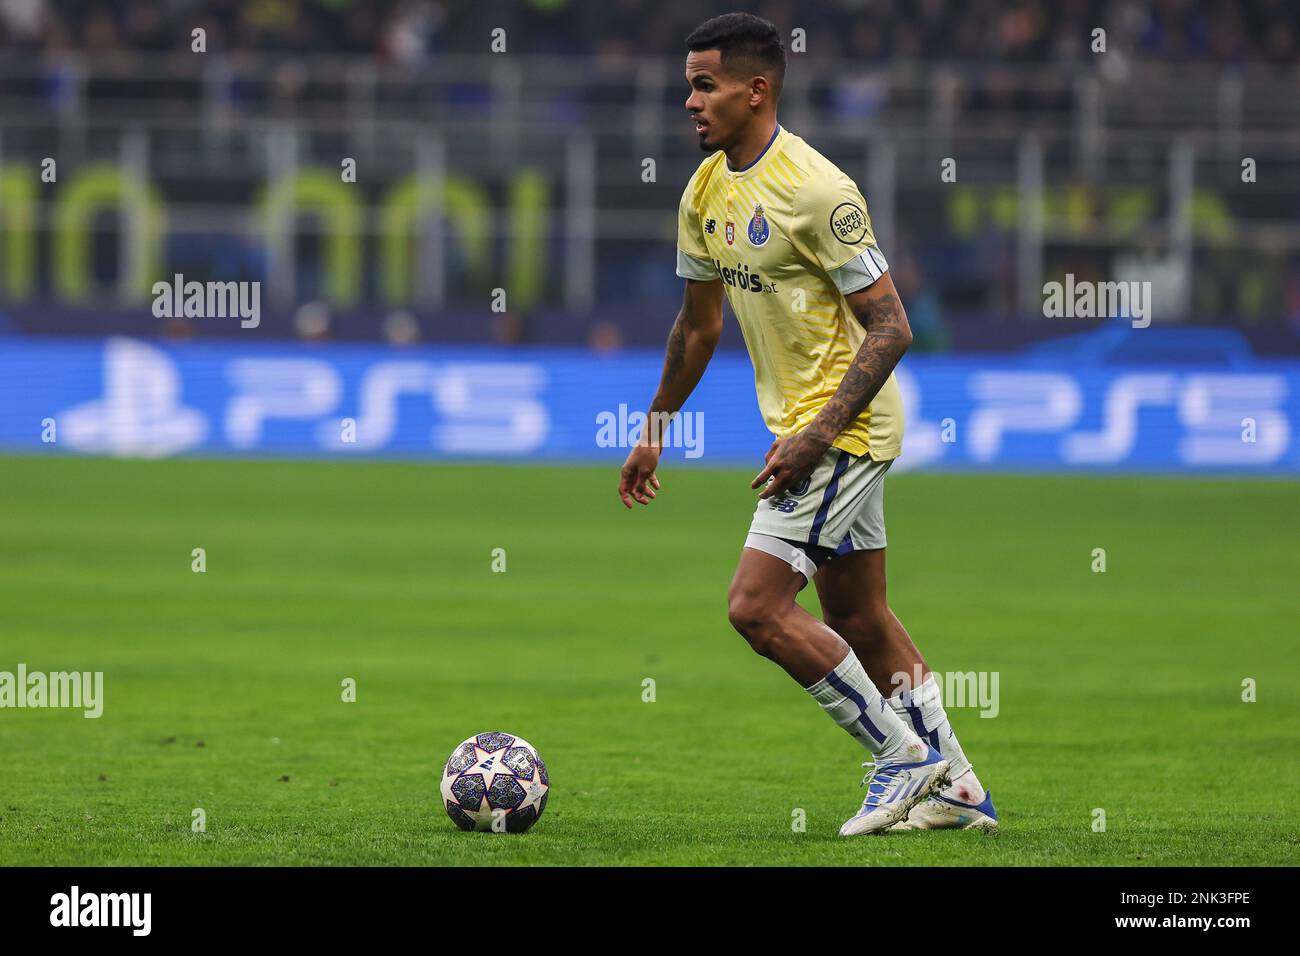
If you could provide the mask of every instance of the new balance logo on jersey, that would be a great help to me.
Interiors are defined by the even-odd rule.
[[[704,232],[708,234],[714,234],[716,229],[716,219],[710,218],[705,221],[704,228]]]

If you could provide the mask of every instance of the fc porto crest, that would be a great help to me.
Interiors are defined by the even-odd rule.
[[[728,220],[725,225],[725,235],[726,241],[729,246],[734,243],[735,231],[734,223],[732,221]]]
[[[761,204],[755,204],[753,215],[747,226],[747,238],[752,246],[761,247],[767,242],[770,236],[770,229]]]

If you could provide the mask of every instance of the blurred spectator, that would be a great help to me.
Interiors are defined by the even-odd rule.
[[[196,331],[193,319],[181,316],[162,319],[160,327],[160,333],[163,338],[174,341],[186,341],[194,338]]]
[[[399,310],[391,313],[385,318],[382,327],[384,339],[390,344],[398,346],[409,346],[418,343],[420,338],[420,331],[418,323],[414,316],[407,310]]]
[[[684,36],[703,19],[733,9],[734,4],[693,0],[522,0],[508,4],[480,4],[462,0],[207,0],[167,3],[139,0],[121,4],[89,0],[0,0],[0,45],[31,47],[65,35],[81,50],[129,49],[138,52],[188,48],[192,26],[208,23],[214,50],[315,53],[369,53],[377,59],[410,67],[443,52],[486,52],[491,28],[504,28],[511,52],[594,55],[601,50],[679,52]],[[799,26],[810,36],[809,55],[831,54],[864,59],[979,60],[994,62],[1041,62],[1056,58],[1078,58],[1095,26],[1107,27],[1113,41],[1131,44],[1143,58],[1173,61],[1206,58],[1219,62],[1295,63],[1298,54],[1296,11],[1292,0],[1153,0],[1149,3],[1115,3],[1110,0],[930,0],[904,3],[887,0],[825,0],[815,6],[790,0],[767,0],[752,7],[787,32]]]
[[[298,120],[295,158],[308,167],[328,167],[365,149],[362,205],[377,210],[412,163],[409,135],[395,124],[446,136],[447,171],[474,183],[448,221],[448,255],[514,256],[505,225],[516,171],[533,164],[554,187],[547,197],[547,263],[565,255],[569,128],[580,125],[595,140],[599,247],[593,263],[595,301],[667,302],[681,293],[667,254],[680,185],[698,157],[672,116],[681,117],[683,38],[702,20],[735,7],[715,0],[527,0],[494,4],[462,0],[0,0],[0,102],[5,162],[44,151],[45,124],[60,122],[58,141],[71,166],[140,149],[168,213],[169,255],[181,236],[201,237],[217,275],[268,276],[261,235],[238,225],[263,194],[269,128],[261,118]],[[945,349],[964,315],[1024,316],[1017,252],[1019,144],[1033,133],[1045,149],[1045,261],[1079,275],[1148,278],[1171,300],[1193,302],[1193,318],[1296,315],[1297,261],[1262,247],[1260,230],[1295,226],[1292,92],[1300,83],[1300,24],[1292,0],[828,0],[759,0],[747,6],[774,21],[792,46],[788,122],[856,178],[866,192],[893,187],[898,225],[914,237],[887,250],[922,349]],[[1175,134],[1195,143],[1195,264],[1190,273],[1163,249],[1131,248],[1130,214],[1168,230],[1166,151]],[[494,315],[473,334],[505,345],[556,338],[541,312]],[[563,334],[609,351],[643,340],[635,319],[620,315],[587,327],[581,315]],[[423,330],[409,313],[379,311],[364,327],[396,344],[419,341]],[[309,341],[346,333],[321,302],[312,302],[294,316],[295,333]],[[320,225],[300,249],[296,291],[321,289]],[[1239,146],[1276,143],[1257,186],[1238,177]],[[385,245],[365,240],[360,296],[374,305]],[[104,228],[92,264],[104,280],[121,267],[115,234]],[[1218,253],[1230,240],[1208,228],[1210,214],[1242,229],[1240,266]],[[961,155],[961,178],[936,189],[930,170],[950,155]],[[624,175],[644,155],[660,158],[657,185]],[[498,27],[510,54],[560,56],[519,65],[490,51]],[[538,306],[558,301],[568,277],[547,276]],[[48,255],[40,255],[38,291],[54,289]],[[453,281],[446,290],[453,305],[479,290]],[[192,30],[206,30],[207,56],[191,53]],[[898,146],[895,160],[877,165],[877,142]],[[1091,34],[1106,29],[1106,55],[1092,53]],[[1064,182],[1073,175],[1090,186],[1085,196]],[[491,234],[483,251],[462,237]],[[134,123],[145,129],[141,140],[120,135]],[[92,118],[108,135],[86,135]],[[66,193],[45,189],[42,203]]]
[[[946,351],[950,345],[951,337],[944,323],[940,306],[933,286],[925,283],[915,257],[905,250],[901,255],[895,254],[890,265],[890,273],[905,309],[913,335],[913,349],[920,352],[935,352]]]
[[[1169,255],[1154,230],[1150,230],[1136,248],[1123,251],[1116,257],[1111,278],[1115,282],[1149,283],[1150,296],[1146,306],[1152,322],[1167,322],[1174,319],[1184,319],[1188,316],[1181,308],[1191,278],[1177,256]]]
[[[330,339],[332,319],[329,307],[322,302],[314,301],[302,304],[295,312],[293,322],[294,332],[300,340],[308,342],[326,341]]]
[[[587,341],[588,347],[597,352],[610,354],[620,351],[623,346],[623,335],[621,327],[615,323],[607,320],[601,320],[594,323],[589,329]]]
[[[491,323],[492,339],[496,344],[507,345],[513,345],[524,344],[528,338],[528,328],[527,323],[523,316],[516,312],[506,310],[506,312],[494,314]]]

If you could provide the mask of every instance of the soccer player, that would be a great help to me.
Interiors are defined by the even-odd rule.
[[[686,78],[692,91],[685,103],[706,157],[686,186],[679,207],[677,274],[685,279],[684,302],[669,336],[661,382],[648,411],[649,424],[622,468],[619,492],[626,507],[656,498],[663,422],[681,408],[710,361],[721,332],[724,293],[739,323],[753,363],[760,410],[775,438],[751,487],[762,490],[728,595],[730,621],[756,652],[776,662],[872,755],[862,808],[840,828],[843,836],[905,828],[996,828],[996,812],[956,739],[924,660],[886,601],[883,480],[902,445],[902,405],[893,370],[911,341],[910,328],[857,187],[843,172],[777,121],[777,109],[786,63],[781,39],[773,24],[752,15],[734,12],[702,23],[687,39]],[[817,589],[825,620],[820,622],[795,601],[810,579]],[[919,687],[898,686],[896,675],[924,675]]]

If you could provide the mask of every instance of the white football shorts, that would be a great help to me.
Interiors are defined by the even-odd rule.
[[[886,547],[883,500],[884,477],[893,460],[878,461],[831,447],[818,463],[812,474],[779,495],[759,501],[744,546],[771,554],[784,560],[810,580],[818,568],[836,556],[859,550],[878,550]]]

